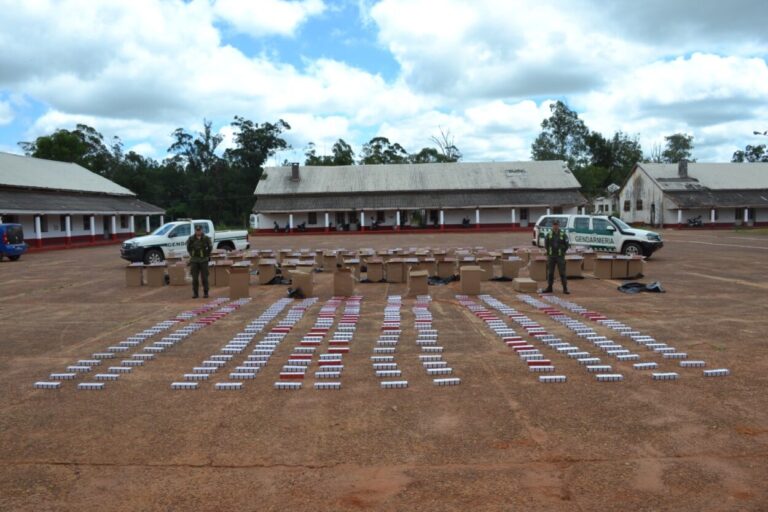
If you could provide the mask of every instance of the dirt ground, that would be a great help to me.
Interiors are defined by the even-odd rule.
[[[730,368],[729,378],[703,378],[700,369],[681,369],[672,361],[648,355],[663,370],[680,372],[679,381],[659,382],[623,363],[610,362],[627,378],[621,383],[598,383],[577,362],[546,348],[542,350],[568,379],[566,384],[544,384],[478,319],[457,303],[458,283],[430,287],[434,320],[447,360],[463,383],[454,387],[435,387],[418,363],[410,299],[403,299],[403,334],[397,356],[408,389],[381,390],[369,362],[388,294],[405,294],[405,284],[358,284],[363,314],[337,391],[315,391],[309,377],[300,391],[272,390],[281,365],[331,293],[331,275],[316,274],[318,302],[281,344],[267,367],[241,391],[215,391],[210,381],[195,391],[172,391],[169,387],[285,294],[287,286],[252,286],[253,301],[100,391],[78,391],[71,380],[59,390],[35,390],[33,383],[156,323],[198,305],[186,287],[126,288],[117,246],[23,255],[19,262],[0,262],[0,510],[59,511],[220,510],[337,510],[714,511],[768,511],[768,328],[768,234],[748,231],[664,231],[666,246],[647,264],[645,281],[660,280],[668,293],[631,296],[616,292],[617,281],[572,280],[570,300],[624,322],[707,363],[709,368]],[[303,236],[253,239],[254,247],[509,247],[529,244],[529,234]],[[569,341],[579,342],[573,334],[516,298],[510,282],[483,283],[483,291],[526,313]],[[228,290],[215,287],[213,297],[225,296]],[[631,349],[630,340],[612,335]],[[214,382],[227,378],[220,371]]]

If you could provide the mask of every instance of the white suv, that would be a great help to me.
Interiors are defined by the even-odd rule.
[[[623,253],[627,255],[642,255],[649,258],[656,251],[663,247],[663,242],[661,237],[658,233],[631,227],[617,217],[611,216],[567,215],[545,215],[538,219],[533,231],[533,245],[544,247],[544,237],[550,230],[555,219],[559,220],[560,228],[568,234],[570,245],[588,247],[596,251]]]

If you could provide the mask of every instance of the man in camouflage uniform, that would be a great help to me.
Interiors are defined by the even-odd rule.
[[[555,267],[557,266],[564,293],[569,295],[567,284],[565,254],[569,247],[569,241],[566,233],[560,230],[559,220],[555,219],[553,223],[552,228],[545,236],[545,245],[547,256],[547,276],[548,286],[542,293],[553,293],[553,287]]]
[[[195,225],[194,234],[189,237],[186,243],[187,251],[190,256],[190,269],[192,277],[193,298],[198,298],[199,282],[199,277],[201,276],[203,285],[204,297],[208,299],[209,287],[209,262],[213,247],[211,239],[203,233],[203,229],[201,225]]]

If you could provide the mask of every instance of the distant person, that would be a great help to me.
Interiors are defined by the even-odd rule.
[[[199,284],[199,277],[202,277],[202,281],[204,298],[208,298],[209,294],[209,262],[213,248],[211,239],[203,233],[203,229],[202,225],[195,225],[194,234],[189,237],[186,243],[187,251],[190,257],[190,269],[192,277],[193,298],[198,298]]]
[[[556,218],[553,222],[552,229],[545,235],[545,247],[547,255],[547,274],[548,286],[542,293],[553,293],[553,287],[555,266],[557,266],[559,272],[564,294],[570,294],[567,287],[565,254],[569,247],[568,235],[563,231],[561,231],[559,222]]]

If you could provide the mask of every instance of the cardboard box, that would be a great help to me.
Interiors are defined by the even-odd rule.
[[[399,258],[393,258],[388,261],[385,265],[386,274],[386,278],[387,282],[394,283],[401,283],[405,281],[404,266],[404,262]]]
[[[127,287],[137,287],[143,285],[143,270],[144,264],[139,262],[140,263],[133,263],[127,266],[126,267],[125,278]]]
[[[258,280],[259,284],[263,285],[269,283],[276,275],[277,261],[273,259],[262,258],[259,262],[258,267]]]
[[[428,281],[429,273],[426,271],[415,270],[410,272],[408,275],[408,296],[427,295],[428,293]]]
[[[229,290],[229,296],[230,300],[236,300],[242,298],[250,297],[250,265],[244,262],[240,262],[227,267],[228,272]]]
[[[508,256],[508,259],[501,260],[501,264],[502,276],[508,279],[513,279],[518,277],[519,271],[522,267],[524,263],[521,258],[512,256]]]
[[[325,252],[322,257],[322,261],[321,263],[323,271],[328,272],[335,272],[337,265],[336,253],[332,251],[330,252]]]
[[[170,284],[172,286],[183,286],[187,284],[186,279],[186,265],[182,263],[178,263],[168,267],[168,272]]]
[[[334,296],[348,297],[354,295],[354,283],[355,281],[351,269],[345,268],[347,269],[338,269],[333,276],[333,292]]]
[[[625,279],[627,276],[628,267],[628,263],[629,257],[625,256],[615,256],[612,262],[611,273],[611,279]]]
[[[427,271],[429,276],[435,276],[437,273],[437,263],[435,258],[429,257],[420,257],[419,262],[413,270]]]
[[[350,258],[348,259],[344,259],[342,264],[343,268],[347,268],[351,269],[354,276],[356,280],[360,281],[361,264],[360,259],[356,258]]]
[[[645,261],[644,257],[640,256],[632,256],[628,261],[627,278],[636,278],[644,276],[645,266]]]
[[[584,251],[581,255],[583,258],[582,266],[582,270],[588,272],[593,272],[595,267],[595,263],[596,253],[592,251]]]
[[[524,265],[526,265],[529,263],[531,254],[527,249],[520,248],[516,249],[515,254],[522,260]]]
[[[163,261],[163,263],[158,263],[145,266],[145,272],[146,276],[147,286],[160,287],[164,286],[165,282],[165,273],[166,265]]]
[[[367,280],[374,282],[381,282],[384,278],[384,261],[380,258],[369,258],[367,265]]]
[[[291,282],[291,288],[297,289],[306,297],[313,297],[313,273],[309,272],[310,273],[299,271],[294,271],[290,273]]]
[[[612,268],[613,256],[599,256],[595,258],[594,276],[599,279],[610,279],[612,274]]]
[[[209,273],[209,288],[213,288],[217,286],[216,279],[215,266],[215,262],[213,261],[209,261],[208,265]]]
[[[220,260],[222,261],[217,261],[215,266],[212,270],[214,271],[215,275],[215,286],[220,286],[224,287],[229,286],[229,267],[233,266],[233,261],[229,260]]]
[[[477,263],[484,271],[482,279],[484,281],[488,281],[494,277],[495,277],[494,258],[490,257],[481,257],[477,259]]]
[[[547,258],[540,256],[536,256],[528,262],[529,278],[537,282],[543,282],[547,281]]]
[[[529,278],[522,277],[518,277],[513,279],[513,287],[515,291],[526,293],[533,293],[537,292],[538,287],[537,282]]]
[[[566,255],[565,259],[566,261],[566,277],[582,277],[582,269],[583,257],[575,255]]]
[[[456,275],[456,259],[451,257],[445,257],[437,262],[437,273],[438,277],[442,279],[446,279]]]
[[[461,293],[468,295],[479,295],[481,292],[481,283],[485,271],[479,266],[466,265],[460,268]]]

